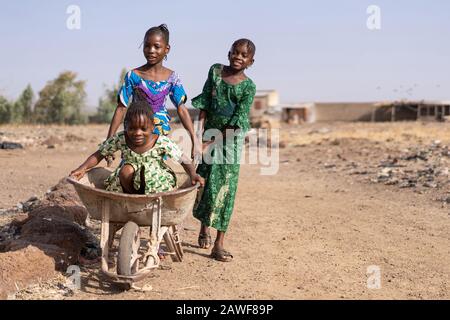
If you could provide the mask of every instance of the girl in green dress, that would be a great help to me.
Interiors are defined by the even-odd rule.
[[[228,55],[229,65],[214,64],[209,71],[207,80],[200,95],[192,99],[192,105],[201,110],[199,115],[200,129],[203,135],[203,141],[207,140],[206,135],[210,129],[219,130],[222,134],[222,139],[215,138],[214,141],[207,141],[202,145],[208,150],[208,159],[204,151],[202,163],[197,167],[197,173],[207,180],[202,194],[194,210],[194,217],[201,221],[201,226],[198,243],[201,248],[209,248],[212,244],[209,226],[217,229],[217,236],[211,254],[212,258],[224,262],[231,261],[233,257],[230,252],[224,249],[224,237],[228,227],[233,210],[239,174],[241,152],[245,134],[250,127],[249,120],[249,111],[253,101],[256,90],[255,83],[245,75],[244,71],[254,63],[255,45],[249,39],[241,39],[234,42]]]

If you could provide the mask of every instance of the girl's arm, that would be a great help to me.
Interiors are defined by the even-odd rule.
[[[206,120],[206,115],[207,115],[205,110],[200,110],[199,117],[198,116],[199,124],[199,130],[202,135],[203,135],[204,128],[204,124]]]
[[[183,125],[186,130],[188,131],[191,138],[192,145],[191,152],[191,159],[195,158],[196,153],[200,152],[201,155],[201,146],[197,140],[196,137],[194,130],[193,123],[188,110],[184,104],[181,104],[177,109],[178,114]]]
[[[207,114],[205,110],[200,110],[199,117],[198,116],[199,123],[199,127],[200,137],[203,137],[204,128],[204,124],[206,120]],[[215,142],[213,140],[205,142],[202,141],[204,140],[201,140],[202,144],[202,152],[211,144]]]
[[[182,158],[181,159],[181,164],[188,175],[189,175],[191,179],[192,185],[195,185],[198,181],[201,187],[205,186],[205,182],[204,178],[197,174],[194,166],[190,159],[188,158],[183,154]]]
[[[104,157],[105,156],[101,155],[100,151],[97,151],[88,157],[86,161],[77,168],[70,173],[70,177],[72,177],[78,180],[81,179],[88,170],[96,166]]]
[[[121,103],[120,102],[117,106],[110,125],[107,137],[107,139],[114,135],[117,131],[119,127],[122,123],[126,112],[126,107]]]
[[[108,131],[107,138],[108,139],[116,133],[119,127],[122,123],[126,112],[126,107],[121,103],[120,102],[117,106],[114,114]],[[106,157],[107,166],[110,167],[112,163],[115,158],[114,155],[112,155]]]

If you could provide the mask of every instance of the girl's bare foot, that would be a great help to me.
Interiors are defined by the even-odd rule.
[[[200,248],[207,249],[211,247],[212,241],[210,233],[208,226],[206,226],[202,224],[199,235],[198,240],[198,244]]]

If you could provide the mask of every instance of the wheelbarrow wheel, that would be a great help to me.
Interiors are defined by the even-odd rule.
[[[120,239],[118,256],[117,269],[117,274],[122,275],[129,276],[134,274],[138,272],[139,266],[139,258],[140,236],[140,231],[139,227],[135,222],[129,221],[125,225],[122,231]]]
[[[182,262],[183,260],[183,250],[181,244],[181,240],[180,240],[176,226],[170,226],[167,231],[164,235],[164,241],[168,250],[172,253],[171,256],[173,262]]]

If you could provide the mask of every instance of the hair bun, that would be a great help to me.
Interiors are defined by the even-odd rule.
[[[162,30],[169,32],[168,28],[166,24],[162,24],[157,27],[160,28]]]

